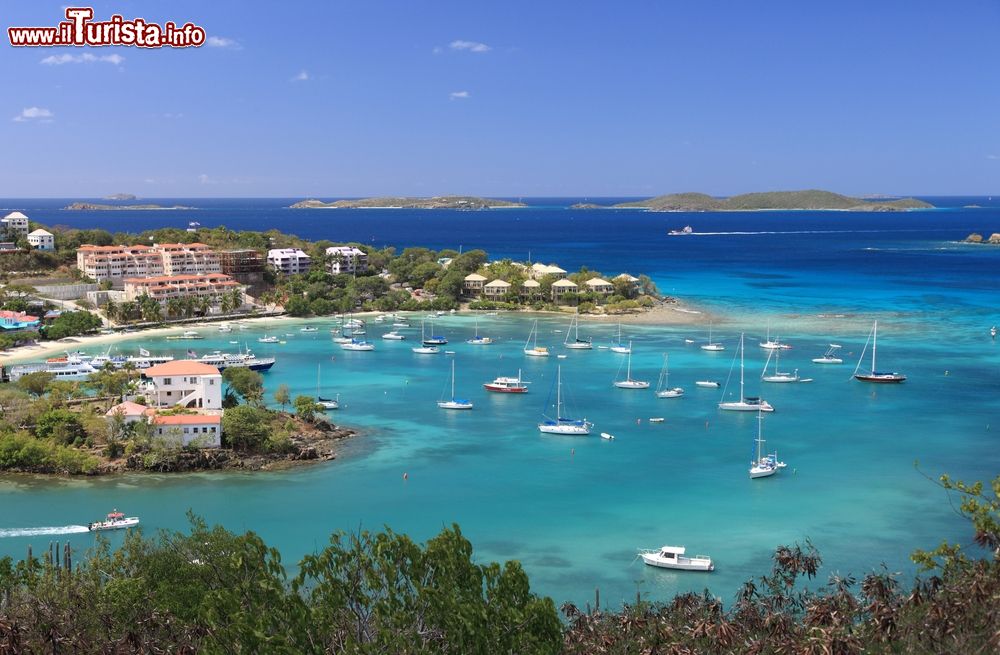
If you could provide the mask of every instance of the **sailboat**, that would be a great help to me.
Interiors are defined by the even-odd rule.
[[[710,325],[708,337],[708,342],[700,347],[702,350],[714,352],[723,351],[725,348],[721,343],[713,342],[712,337],[712,330],[713,324],[711,321]]]
[[[830,344],[828,349],[822,357],[814,358],[810,361],[820,364],[839,364],[843,363],[843,359],[836,356],[838,350],[842,347],[838,344]]]
[[[325,410],[334,410],[339,409],[339,393],[336,399],[323,398],[320,392],[321,388],[320,381],[320,366],[318,363],[317,368],[317,391],[316,404],[318,408]]]
[[[740,401],[719,402],[718,406],[721,410],[736,411],[763,411],[770,412],[775,409],[766,401],[758,397],[744,397],[744,336],[741,332],[739,349],[740,359]],[[724,389],[723,399],[725,396],[725,391]]]
[[[593,424],[584,419],[574,419],[562,417],[561,371],[561,367],[557,367],[557,376],[556,389],[557,393],[556,410],[556,415],[555,419],[549,419],[543,415],[544,420],[537,425],[540,432],[548,434],[555,434],[577,436],[582,436],[589,435]]]
[[[332,338],[333,342],[340,344],[346,344],[352,342],[352,337],[347,336],[345,330],[345,326],[343,321],[338,331],[336,328],[332,331],[336,332],[339,331],[339,335]]]
[[[758,432],[755,440],[756,452],[755,457],[752,453],[749,472],[750,478],[753,479],[772,476],[782,468],[786,467],[785,463],[777,460],[777,453],[763,454],[763,446],[765,442],[762,435],[762,427],[764,419],[763,414],[758,411]]]
[[[617,353],[626,354],[630,353],[630,346],[626,346],[622,341],[621,322],[618,325],[618,331],[617,340],[611,344],[610,350]]]
[[[475,323],[475,336],[467,340],[467,343],[473,345],[489,345],[493,343],[493,338],[486,336],[480,336],[478,332],[478,318]]]
[[[875,321],[871,332],[869,338],[872,344],[872,358],[871,369],[869,373],[858,373],[865,354],[864,349],[853,376],[854,378],[860,381],[879,383],[900,383],[906,380],[906,376],[900,373],[895,372],[887,373],[878,372],[876,368],[877,328],[877,321]],[[866,341],[865,351],[867,348],[867,343]]]
[[[783,372],[779,371],[778,364],[780,357],[780,348],[770,349],[767,361],[761,375],[761,381],[771,383],[790,383],[803,381],[799,377],[797,368],[793,373]],[[773,355],[775,363],[774,371],[771,375],[767,373],[767,369]]]
[[[523,349],[524,354],[528,356],[539,357],[548,357],[550,353],[546,347],[539,347],[537,344],[537,320],[534,320],[533,326]]]
[[[579,336],[579,315],[574,315],[569,328],[566,333],[566,337],[564,341],[565,348],[570,349],[593,349],[591,339],[581,339]]]
[[[424,338],[423,331],[423,321],[422,324],[422,344],[425,346],[436,346],[448,344],[448,340],[443,336],[433,334],[433,322],[431,322],[431,336]]]
[[[677,387],[669,388],[669,355],[664,353],[664,364],[661,370],[655,395],[659,398],[676,398],[682,396],[684,392],[683,388]]]
[[[470,400],[456,398],[455,393],[455,360],[451,361],[451,395],[450,400],[442,400],[437,402],[438,408],[453,410],[468,410],[473,408],[473,404]]]
[[[613,382],[615,387],[626,389],[645,389],[649,388],[650,384],[648,381],[635,380],[631,378],[631,342],[629,342],[629,353],[627,359],[627,374],[626,379]]]
[[[771,350],[786,349],[791,349],[792,345],[781,343],[777,336],[773,341],[770,337],[770,323],[768,323],[765,341],[759,343],[759,347]]]
[[[421,354],[436,354],[440,352],[440,350],[436,345],[430,344],[430,346],[425,338],[425,325],[423,320],[421,323],[421,346],[410,348],[414,353]]]

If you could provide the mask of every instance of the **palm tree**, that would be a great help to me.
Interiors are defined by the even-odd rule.
[[[183,313],[184,305],[181,298],[173,297],[175,298],[169,298],[167,302],[167,313],[168,317],[178,317]]]
[[[119,317],[119,305],[113,301],[109,300],[106,304],[104,310],[107,317],[112,321],[117,321]]]
[[[212,305],[212,301],[210,297],[206,296],[200,296],[197,301],[198,308],[203,316],[207,316],[209,312]]]

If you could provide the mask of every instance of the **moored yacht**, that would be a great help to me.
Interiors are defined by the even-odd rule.
[[[906,380],[906,375],[896,372],[878,372],[876,366],[877,332],[877,321],[875,321],[869,339],[872,344],[872,352],[871,369],[869,373],[858,373],[866,351],[863,350],[858,365],[855,370],[853,377],[860,381],[878,383],[900,383]]]
[[[511,377],[499,376],[491,382],[482,384],[487,391],[501,393],[528,393],[528,382],[522,381],[521,374],[521,370],[519,369],[517,378]]]
[[[685,556],[686,548],[682,546],[663,546],[658,549],[652,549],[640,550],[640,556],[645,564],[660,568],[710,572],[714,570],[714,564],[710,557],[702,555],[691,557]]]
[[[554,418],[549,418],[543,414],[544,420],[538,424],[539,431],[546,434],[553,434],[571,436],[584,436],[589,435],[593,424],[585,419],[579,419],[567,418],[562,415],[561,367],[557,367],[556,396],[556,412]]]
[[[838,344],[830,344],[829,347],[823,356],[811,359],[812,362],[820,364],[843,364],[843,359],[837,356],[837,351],[842,347]]]
[[[740,358],[740,400],[736,401],[723,401],[718,404],[719,409],[730,411],[758,411],[771,412],[775,410],[767,401],[757,397],[748,397],[744,396],[744,335],[741,334],[739,350]],[[725,389],[723,397],[725,397]]]

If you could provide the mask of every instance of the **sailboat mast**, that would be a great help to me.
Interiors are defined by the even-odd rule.
[[[632,343],[630,340],[629,345],[629,351],[627,365],[627,380],[631,380],[631,355]]]
[[[874,376],[876,369],[876,360],[877,338],[877,320],[875,320],[873,328],[873,338],[872,361],[872,367],[871,372]]]
[[[452,401],[455,397],[455,362],[453,358],[452,363],[452,370],[451,391]]]
[[[558,421],[561,417],[561,367],[557,367],[557,415],[556,420]]]
[[[741,390],[740,395],[741,402],[745,396],[744,393],[744,334],[741,332],[740,351],[741,368],[740,385]]]

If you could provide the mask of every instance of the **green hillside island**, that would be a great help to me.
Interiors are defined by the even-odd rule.
[[[296,209],[357,208],[398,208],[474,210],[494,208],[523,207],[528,206],[523,203],[471,196],[438,196],[429,198],[409,197],[379,197],[359,199],[348,199],[331,202],[324,202],[313,198],[295,203],[289,208]]]
[[[165,206],[154,204],[122,205],[116,205],[82,202],[75,202],[63,208],[65,210],[86,211],[125,210],[185,210],[196,209],[191,207],[177,205],[173,206]]]
[[[871,201],[820,190],[805,190],[801,191],[748,193],[727,198],[717,198],[701,193],[683,193],[663,195],[640,201],[615,204],[613,208],[638,208],[653,211],[672,211],[705,212],[771,210],[831,210],[854,211],[902,211],[934,208],[931,204],[912,198]]]

